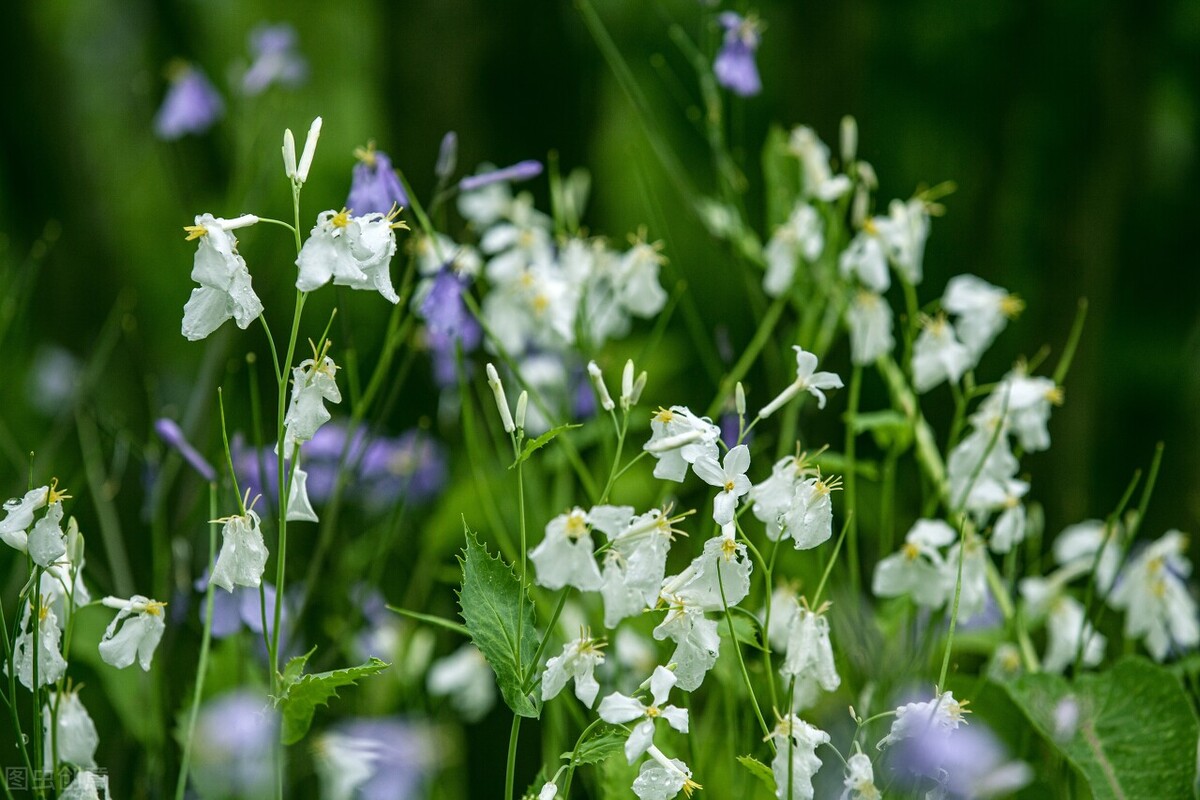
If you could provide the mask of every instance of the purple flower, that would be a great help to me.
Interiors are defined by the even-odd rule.
[[[178,452],[193,469],[207,481],[211,482],[216,480],[216,473],[214,469],[203,457],[187,440],[182,430],[176,422],[167,418],[159,418],[154,425],[156,432],[163,441]]]
[[[154,121],[154,129],[157,137],[171,142],[188,134],[200,134],[207,130],[223,113],[224,103],[214,87],[199,69],[183,62],[177,62],[169,68],[171,84]]]
[[[355,154],[359,161],[353,168],[351,189],[345,206],[357,216],[373,213],[389,214],[395,206],[404,207],[408,205],[409,200],[387,153],[376,150],[372,141],[367,147],[356,149]]]
[[[198,714],[191,777],[194,787],[205,797],[261,797],[270,795],[273,776],[272,754],[278,735],[278,715],[259,692],[237,691],[219,696],[204,705]]]
[[[368,503],[376,507],[390,506],[400,502],[419,504],[432,499],[442,490],[447,478],[447,458],[444,448],[427,433],[413,429],[394,439],[378,439],[368,445],[361,464],[360,476]]]
[[[761,90],[761,83],[754,57],[760,41],[760,29],[757,19],[752,16],[744,18],[733,12],[724,12],[719,17],[719,23],[725,29],[724,42],[714,62],[714,71],[718,84],[743,97],[758,95]]]
[[[464,352],[470,352],[477,348],[482,338],[482,331],[478,322],[470,312],[463,300],[463,295],[469,285],[469,279],[456,273],[450,266],[441,269],[435,277],[431,288],[421,304],[420,311],[427,323],[429,342],[432,349],[454,349],[455,343],[461,343]]]
[[[405,800],[422,796],[420,790],[436,765],[437,760],[433,737],[427,726],[407,721],[397,717],[354,718],[336,725],[334,732],[357,742],[373,753],[371,777],[359,787],[357,796],[364,800]]]
[[[598,407],[595,391],[585,370],[580,369],[575,371],[572,377],[574,388],[572,400],[572,410],[573,418],[577,420],[590,419],[596,415]]]
[[[525,160],[511,166],[463,178],[458,185],[462,192],[470,192],[498,182],[519,182],[531,179],[540,175],[543,170],[542,164],[535,160]]]
[[[725,443],[728,448],[732,448],[739,444],[738,438],[739,432],[739,418],[736,412],[726,412],[719,418],[718,423],[721,433],[721,440]],[[753,432],[749,432],[742,444],[748,444],[753,438]]]
[[[297,36],[295,29],[287,23],[274,24],[261,24],[251,32],[249,41],[250,49],[254,56],[254,61],[243,77],[242,91],[248,95],[257,95],[276,83],[291,88],[303,83],[308,73],[308,65],[305,59],[296,52]]]

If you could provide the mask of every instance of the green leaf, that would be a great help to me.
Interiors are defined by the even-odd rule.
[[[386,608],[393,612],[413,619],[431,624],[451,631],[469,637],[470,633],[466,627],[456,622],[436,616],[413,611],[395,606],[387,605]]]
[[[292,685],[303,676],[304,668],[316,649],[315,645],[310,651],[303,655],[294,657],[288,661],[281,676],[283,686],[288,687]]]
[[[465,527],[466,543],[461,561],[462,583],[459,599],[461,614],[471,638],[492,668],[506,704],[517,714],[524,717],[537,718],[540,714],[540,704],[535,695],[528,695],[521,689],[526,668],[534,661],[537,635],[533,604],[511,567],[503,562],[499,555],[492,557],[471,530]],[[518,619],[522,633],[518,642]]]
[[[1045,739],[1083,775],[1095,800],[1128,800],[1147,797],[1191,797],[1196,775],[1196,751],[1200,729],[1181,685],[1168,670],[1139,657],[1127,657],[1106,672],[1081,676],[1073,685],[1060,676],[1041,674],[1026,675],[1004,685],[1007,691]],[[1069,730],[1060,730],[1055,715],[1063,701],[1074,701],[1078,710],[1077,723]]]
[[[610,757],[623,751],[624,743],[628,737],[624,730],[615,726],[605,725],[596,729],[588,738],[578,745],[573,753],[569,751],[561,754],[562,759],[570,762],[573,756],[575,765],[595,764],[604,761]]]
[[[522,452],[510,466],[509,469],[513,468],[527,460],[535,451],[543,447],[562,433],[571,429],[582,427],[580,424],[572,424],[568,423],[553,428],[534,439],[530,440],[526,442]]]
[[[331,698],[337,697],[337,688],[356,684],[359,679],[376,674],[387,668],[389,664],[373,657],[369,661],[359,666],[321,673],[300,675],[286,688],[283,695],[276,699],[276,707],[280,708],[282,718],[281,741],[284,745],[291,745],[300,741],[308,733],[317,705],[326,705]],[[293,665],[299,662],[297,669],[302,670],[308,655],[291,659],[285,670],[285,676],[293,671]]]
[[[763,782],[772,794],[776,793],[777,787],[776,787],[774,775],[771,768],[749,755],[737,756],[737,761],[753,775]]]

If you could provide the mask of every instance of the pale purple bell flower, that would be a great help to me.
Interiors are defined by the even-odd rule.
[[[182,62],[178,62],[168,69],[171,83],[160,108],[154,119],[154,129],[157,137],[171,142],[189,134],[200,134],[208,130],[224,113],[224,102],[207,77],[195,66]]]
[[[714,63],[714,71],[718,84],[743,97],[755,96],[761,92],[761,82],[755,59],[755,53],[759,45],[761,32],[758,21],[753,17],[743,17],[733,12],[725,12],[718,16],[719,23],[725,31],[723,43]]]

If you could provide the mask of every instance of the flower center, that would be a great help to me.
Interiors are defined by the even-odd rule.
[[[208,235],[208,229],[203,225],[194,225],[190,226],[184,226],[184,229],[187,234],[185,241],[191,241],[202,237]]]
[[[330,223],[333,227],[344,229],[349,225],[350,219],[350,210],[344,208],[331,218]]]
[[[1000,311],[1007,317],[1011,319],[1016,317],[1023,311],[1025,304],[1023,300],[1018,296],[1014,294],[1006,294],[999,302]]]

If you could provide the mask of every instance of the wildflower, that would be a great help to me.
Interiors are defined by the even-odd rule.
[[[463,188],[460,181],[460,192],[457,203],[458,210],[466,220],[481,230],[488,228],[507,216],[514,202],[510,185],[504,177],[493,180],[483,180],[474,184],[468,184],[468,188]],[[482,164],[475,177],[490,178],[497,172],[492,164]]]
[[[808,466],[804,457],[787,456],[775,463],[770,477],[751,487],[749,494],[753,515],[765,524],[767,537],[773,541],[778,540],[783,533],[785,513],[790,509],[797,484],[814,471]]]
[[[424,296],[419,307],[421,316],[427,321],[427,340],[430,347],[436,354],[448,356],[455,373],[457,368],[455,361],[460,346],[464,354],[474,351],[482,341],[482,329],[479,323],[469,311],[463,299],[470,281],[467,278],[448,267],[438,272]],[[453,372],[449,375],[439,375],[439,384],[446,385],[453,384],[458,376]]]
[[[315,764],[322,788],[321,796],[330,800],[350,800],[357,795],[359,788],[373,776],[379,755],[375,743],[336,732],[329,732],[319,737],[314,745]]]
[[[35,656],[33,641],[33,624],[37,626],[37,643],[38,681],[39,687],[56,683],[65,672],[67,664],[62,655],[60,645],[62,629],[56,614],[44,601],[36,613],[31,605],[27,605],[23,614],[19,633],[15,640],[12,659],[16,666],[18,678],[26,688],[33,689],[33,664]]]
[[[459,186],[460,191],[467,193],[475,192],[482,188],[498,183],[521,182],[535,178],[542,173],[543,167],[541,163],[535,160],[525,160],[501,169],[486,169],[473,176],[465,177],[460,181]]]
[[[761,81],[755,61],[755,53],[760,43],[761,25],[754,16],[743,17],[733,12],[723,12],[717,19],[724,31],[723,44],[714,61],[713,70],[718,84],[743,97],[755,96],[761,92]]]
[[[633,518],[630,508],[630,516],[622,527],[613,531],[596,525],[609,536],[610,545],[605,554],[601,592],[604,602],[606,627],[613,628],[624,618],[638,613],[656,602],[664,576],[667,557],[673,534],[679,532],[671,526],[678,518],[672,519],[668,513],[655,509]]]
[[[543,541],[528,554],[537,571],[537,584],[555,590],[571,585],[583,591],[598,591],[603,582],[594,554],[588,515],[579,507],[557,516],[547,524]]]
[[[359,786],[353,797],[363,800],[396,800],[421,796],[421,785],[429,776],[437,761],[436,744],[427,726],[405,721],[396,717],[371,717],[367,718],[352,718],[337,724],[331,733],[357,743],[374,754],[371,776]]]
[[[1047,649],[1040,665],[1045,672],[1060,674],[1069,666],[1075,664],[1077,655],[1084,666],[1097,666],[1104,658],[1107,638],[1097,632],[1088,620],[1082,603],[1064,592],[1061,580],[1031,577],[1020,580],[1020,590],[1031,622],[1045,618],[1047,626]]]
[[[863,287],[877,294],[885,293],[890,285],[887,256],[885,249],[884,232],[890,223],[886,218],[866,220],[861,230],[839,257],[839,272],[845,278],[855,277]]]
[[[792,153],[798,157],[802,165],[804,178],[803,189],[806,196],[829,202],[836,200],[846,193],[851,187],[850,179],[844,175],[833,176],[830,164],[828,148],[811,128],[804,126],[799,126],[791,132],[789,147]]]
[[[846,776],[844,782],[845,789],[840,800],[880,800],[881,793],[874,783],[873,766],[871,760],[866,754],[859,752],[849,758],[846,765]]]
[[[255,588],[259,586],[268,555],[260,529],[260,518],[252,508],[247,508],[244,515],[234,515],[217,521],[223,522],[222,546],[210,578],[214,584],[232,592],[235,585]]]
[[[830,539],[832,534],[832,492],[841,489],[841,478],[822,478],[818,472],[817,476],[800,481],[795,486],[791,500],[782,517],[784,535],[793,539],[795,549],[811,549]]]
[[[692,470],[706,483],[719,489],[714,499],[713,519],[716,523],[723,526],[732,523],[739,499],[751,490],[751,484],[745,473],[750,465],[750,452],[746,445],[737,445],[726,453],[723,464],[719,464],[715,458],[709,455],[704,455],[696,459]]]
[[[547,781],[538,792],[537,800],[555,800],[558,794],[558,788],[554,781]]]
[[[578,638],[566,644],[561,654],[548,660],[542,678],[542,699],[547,701],[558,695],[564,687],[568,679],[574,678],[575,694],[580,701],[590,709],[594,703],[600,687],[593,674],[596,666],[604,662],[603,642],[590,637],[585,632]]]
[[[301,521],[318,522],[319,520],[310,500],[307,489],[308,473],[297,465],[291,472],[289,495],[286,511],[286,521]]]
[[[355,149],[354,154],[358,162],[353,168],[351,189],[345,205],[359,216],[371,213],[387,214],[395,207],[405,207],[409,205],[409,199],[388,155],[376,149],[373,140],[366,147]]]
[[[878,743],[878,750],[907,738],[924,736],[926,731],[931,731],[946,735],[951,731],[966,723],[963,714],[971,713],[965,709],[967,701],[960,702],[955,700],[952,692],[947,691],[926,702],[911,702],[897,708],[894,720],[888,735]]]
[[[249,38],[249,47],[254,57],[254,61],[244,74],[242,80],[242,89],[245,94],[253,96],[261,93],[276,83],[291,89],[303,83],[308,76],[308,64],[297,51],[297,35],[295,29],[287,23],[273,24],[260,24],[251,31]]]
[[[726,526],[721,534],[710,539],[706,542],[701,555],[696,557],[684,571],[664,582],[662,593],[663,597],[703,611],[714,611],[739,604],[748,594],[753,562],[748,558],[746,545],[735,541],[731,526]]]
[[[65,537],[66,546],[64,556],[58,559],[45,568],[41,580],[41,603],[48,606],[55,616],[61,629],[65,627],[74,611],[90,602],[90,596],[82,577],[84,562],[83,542],[75,519],[71,518],[68,522]]]
[[[479,247],[482,252],[491,256],[486,268],[488,279],[497,284],[521,278],[524,271],[534,264],[544,265],[553,262],[553,241],[550,233],[552,226],[550,218],[533,208],[533,197],[527,193],[523,193],[508,203],[503,213],[504,219],[491,226],[483,233]]]
[[[889,206],[889,224],[883,228],[883,239],[890,261],[908,284],[917,285],[922,281],[924,249],[929,230],[929,212],[926,203],[917,197],[905,202],[894,199]]]
[[[947,488],[952,506],[974,512],[979,517],[1008,506],[1011,498],[1022,498],[1028,491],[1030,485],[1014,477],[1019,468],[1019,463],[1012,451],[1007,437],[995,431],[995,426],[1003,424],[998,420],[993,420],[984,425],[975,427],[951,452],[947,460]]]
[[[797,363],[797,379],[787,387],[773,400],[759,412],[758,417],[765,419],[804,390],[818,399],[818,408],[822,410],[827,402],[823,390],[841,388],[843,384],[839,376],[830,372],[815,372],[818,361],[817,356],[806,351],[798,345],[794,345]]]
[[[115,667],[122,668],[130,666],[136,658],[144,671],[149,671],[151,660],[165,629],[163,610],[165,604],[137,594],[127,600],[109,596],[100,601],[104,606],[118,610],[118,614],[107,628],[99,645],[99,650],[102,660]]]
[[[57,480],[51,484],[47,492],[47,506],[45,514],[33,526],[28,535],[28,553],[36,565],[43,567],[48,567],[66,553],[66,536],[60,525],[63,515],[62,500],[71,498],[65,492],[57,489]]]
[[[205,480],[211,482],[216,481],[216,473],[213,467],[208,462],[187,440],[186,436],[178,424],[173,420],[164,417],[156,420],[154,424],[155,431],[164,442],[177,451],[192,468]]]
[[[684,762],[678,759],[670,759],[652,744],[646,751],[652,757],[641,765],[639,773],[632,786],[632,790],[640,800],[671,800],[682,790],[687,798],[696,790],[702,787],[691,778],[692,772]]]
[[[782,800],[814,800],[813,778],[823,762],[816,755],[816,748],[822,744],[828,744],[831,740],[827,733],[801,719],[793,713],[780,720],[768,738],[775,739],[776,745],[772,765],[776,786],[776,797]],[[792,791],[788,795],[789,785]]]
[[[72,781],[62,792],[59,796],[61,800],[106,800],[111,797],[107,775],[99,775],[88,770],[80,770],[75,775]]]
[[[623,308],[635,316],[649,318],[659,313],[666,304],[667,294],[658,281],[660,266],[667,261],[661,252],[662,242],[648,243],[639,237],[633,243],[632,247],[622,256],[613,281],[616,288],[617,299]]]
[[[382,438],[374,440],[367,445],[359,466],[359,478],[368,505],[374,508],[385,508],[398,500],[414,505],[428,502],[440,493],[447,481],[447,456],[445,447],[425,431],[414,428],[394,438]]]
[[[312,291],[329,282],[359,290],[377,290],[388,302],[399,303],[399,298],[393,287],[389,271],[390,261],[396,250],[395,228],[407,228],[404,223],[395,221],[397,209],[386,214],[375,212],[352,216],[348,209],[337,212],[330,210],[320,213],[308,239],[303,245],[296,261],[299,271],[296,283],[297,289],[304,292]]]
[[[6,500],[3,506],[6,516],[0,523],[0,538],[11,547],[23,553],[28,553],[28,529],[33,525],[35,512],[45,507],[49,497],[49,486],[43,486],[31,490],[22,497]]]
[[[957,316],[955,327],[961,340],[971,355],[972,361],[977,361],[1010,319],[1016,317],[1025,307],[1020,298],[973,275],[959,275],[949,280],[941,305],[946,311]]]
[[[985,612],[991,595],[987,584],[986,569],[989,558],[981,540],[975,536],[968,536],[962,556],[961,575],[961,585],[959,581],[959,550],[964,544],[956,543],[948,551],[943,570],[943,581],[949,588],[948,601],[953,598],[955,591],[958,591],[958,620],[968,621]]]
[[[1023,449],[1029,452],[1045,451],[1050,445],[1050,438],[1047,426],[1053,406],[1062,405],[1063,393],[1051,378],[1026,375],[1022,369],[1015,369],[1002,380],[981,405],[974,417],[983,419],[1004,417],[1004,422],[1016,436]]]
[[[1015,491],[1006,495],[1004,502],[1004,509],[993,525],[992,534],[988,541],[989,546],[995,553],[1008,553],[1014,545],[1024,541],[1027,523],[1025,507],[1020,502],[1020,495]],[[1019,481],[1013,481],[1010,485],[1015,487],[1018,491],[1022,489],[1028,490],[1028,485]]]
[[[767,266],[763,284],[766,295],[779,298],[790,289],[793,283],[798,258],[802,257],[810,263],[816,261],[824,247],[824,232],[821,217],[814,208],[803,201],[799,201],[789,216],[788,220],[773,233],[763,253]]]
[[[1119,522],[1114,522],[1111,528],[1101,520],[1088,520],[1066,527],[1055,539],[1052,550],[1057,563],[1067,568],[1082,570],[1083,575],[1091,572],[1094,564],[1096,585],[1099,591],[1106,592],[1112,587],[1122,560],[1120,541],[1125,534]]]
[[[670,726],[681,733],[687,733],[689,728],[688,710],[665,704],[672,687],[677,683],[675,674],[659,665],[654,671],[650,679],[651,705],[646,705],[636,698],[613,692],[602,700],[598,712],[603,720],[612,724],[622,724],[638,720],[623,749],[630,765],[652,745],[656,718],[665,719]]]
[[[719,654],[720,638],[716,621],[705,617],[703,608],[689,604],[683,596],[664,594],[664,599],[670,604],[667,616],[653,631],[653,637],[658,640],[671,639],[677,645],[668,661],[674,668],[679,688],[685,691],[693,691],[699,688],[708,672],[714,666]]]
[[[69,690],[52,693],[49,700],[43,708],[43,720],[44,742],[54,742],[54,747],[46,746],[45,751],[45,769],[48,773],[54,769],[54,758],[56,754],[59,762],[86,769],[96,768],[95,753],[98,743],[98,735],[95,725],[79,697],[78,691]]]
[[[876,565],[871,590],[878,597],[910,596],[916,604],[936,609],[945,604],[954,589],[954,580],[948,580],[947,562],[938,548],[949,545],[956,537],[955,531],[943,521],[923,519],[917,521],[907,535],[905,544],[900,551],[884,558]]]
[[[186,135],[204,133],[224,112],[224,102],[206,76],[198,68],[183,61],[175,61],[168,68],[168,76],[171,85],[154,120],[154,131],[159,138],[168,141],[176,140]]]
[[[496,691],[494,673],[475,644],[467,643],[452,654],[436,661],[431,667],[427,677],[426,688],[432,696],[449,696],[451,705],[469,722],[479,721],[495,703]]]
[[[601,407],[606,411],[611,411],[615,409],[615,403],[612,399],[605,382],[603,378],[602,372],[594,360],[588,362],[587,371],[595,389],[600,402]]]
[[[651,419],[652,436],[643,448],[658,460],[653,475],[662,480],[683,481],[689,464],[694,464],[697,459],[705,455],[715,458],[718,453],[716,442],[720,435],[720,429],[706,417],[697,417],[684,406],[673,406],[669,409],[661,408]]]
[[[962,711],[959,706],[959,720],[949,720],[943,711],[923,708],[908,716],[911,724],[908,737],[896,744],[891,753],[891,761],[901,778],[908,777],[909,789],[929,789],[926,797],[958,797],[965,798],[1007,796],[1019,790],[1033,779],[1032,769],[1024,762],[1010,760],[1002,743],[982,724],[958,728]],[[930,704],[909,704],[925,706]]]
[[[299,445],[313,439],[320,427],[331,419],[331,414],[325,407],[325,402],[341,403],[341,395],[336,383],[337,364],[328,355],[329,342],[319,351],[313,346],[314,358],[305,360],[292,370],[293,377],[291,399],[284,419],[285,433],[282,445],[285,456],[291,456]]]
[[[955,327],[943,314],[933,318],[926,318],[921,332],[914,343],[912,357],[913,387],[919,393],[923,393],[947,380],[956,383],[975,361],[969,348],[958,340]]]
[[[856,365],[869,365],[892,350],[894,343],[892,331],[893,317],[891,307],[882,296],[864,290],[856,293],[846,312],[846,319],[850,337],[852,362]]]
[[[835,667],[829,633],[829,623],[824,614],[825,607],[815,611],[799,606],[792,618],[787,640],[786,656],[780,670],[782,675],[813,680],[826,692],[835,691],[840,685],[840,678]]]
[[[182,333],[190,342],[205,338],[232,317],[243,331],[262,313],[263,306],[254,291],[246,262],[237,251],[237,240],[231,231],[257,223],[258,219],[255,215],[244,215],[232,220],[217,218],[208,213],[195,217],[195,225],[186,227],[189,240],[199,240],[191,276],[200,286],[193,290],[184,308]]]
[[[322,118],[318,116],[314,119],[306,136],[304,147],[298,162],[296,158],[294,137],[290,129],[285,129],[284,140],[282,151],[286,176],[290,179],[294,190],[298,190],[307,180],[322,127]]]
[[[1128,638],[1144,638],[1146,647],[1155,660],[1161,662],[1170,654],[1196,647],[1200,642],[1200,623],[1195,602],[1188,590],[1186,579],[1193,567],[1186,556],[1187,542],[1181,531],[1171,530],[1132,559],[1122,572],[1109,598],[1110,605],[1126,612],[1124,632]]]
[[[234,690],[210,699],[200,708],[195,729],[192,768],[190,778],[197,792],[204,797],[262,797],[270,794],[274,773],[272,754],[278,739],[279,715],[269,702],[264,704],[261,694],[247,690]],[[258,594],[254,592],[254,603],[258,605]]]

